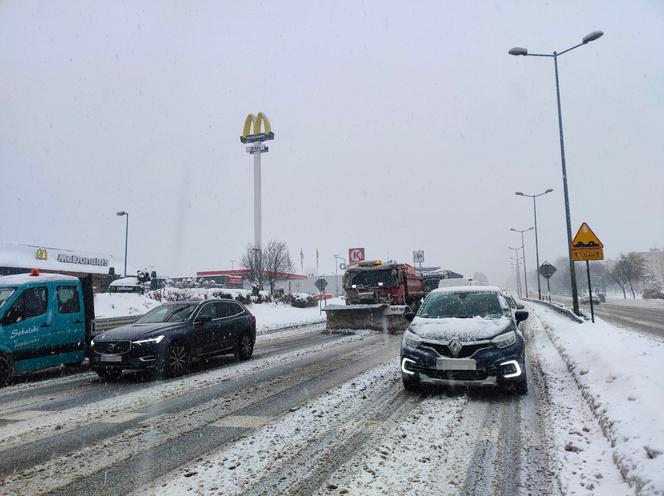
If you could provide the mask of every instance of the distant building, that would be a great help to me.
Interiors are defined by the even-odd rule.
[[[653,248],[646,252],[638,252],[644,259],[646,263],[648,270],[656,274],[664,275],[664,250]]]
[[[28,273],[34,268],[46,273],[55,273],[80,277],[92,275],[93,285],[95,292],[105,291],[112,280],[124,273],[124,262],[116,259],[110,255],[34,245],[27,245],[15,243],[2,243],[0,247],[0,276],[24,273]],[[128,269],[128,274],[136,274],[136,269]]]

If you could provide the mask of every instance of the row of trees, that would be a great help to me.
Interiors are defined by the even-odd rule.
[[[603,262],[594,262],[590,263],[591,282],[594,292],[601,292],[605,293],[609,290],[621,291],[626,300],[628,293],[635,299],[638,292],[649,293],[656,293],[664,291],[664,274],[656,274],[649,269],[643,256],[635,252],[625,254],[621,254],[617,260],[611,263]],[[570,295],[571,291],[568,257],[560,257],[552,264],[559,270],[550,278],[550,285],[552,293]],[[581,289],[587,289],[587,278],[585,268],[581,269],[580,265],[576,272],[577,287]],[[537,273],[533,271],[528,274],[529,288],[536,288],[537,282]],[[542,279],[542,283],[546,289],[546,280]]]
[[[290,256],[288,248],[285,242],[272,240],[264,246],[262,250],[255,248],[252,244],[248,245],[246,250],[241,259],[241,266],[250,271],[250,277],[254,284],[259,290],[263,290],[266,283],[269,285],[271,295],[273,292],[277,278],[280,273],[288,273],[294,271],[294,265]]]

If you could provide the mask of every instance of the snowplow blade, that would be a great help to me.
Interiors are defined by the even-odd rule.
[[[405,317],[406,312],[410,309],[405,305],[369,304],[360,304],[358,305],[329,305],[323,308],[327,315],[327,323],[326,327],[328,330],[351,329],[370,329],[392,334],[403,333],[410,323]]]

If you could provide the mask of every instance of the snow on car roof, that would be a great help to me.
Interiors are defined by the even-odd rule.
[[[25,274],[20,274],[5,276],[0,276],[0,286],[11,286],[31,283],[35,283],[55,281],[78,281],[78,278],[72,276],[57,274],[53,274],[47,273],[34,276],[29,273],[23,273]]]
[[[432,294],[447,293],[460,293],[483,292],[490,292],[501,293],[501,289],[495,286],[452,286],[448,287],[435,289],[431,292]]]
[[[115,280],[110,283],[110,286],[114,287],[123,286],[137,286],[139,285],[137,277],[133,277],[129,276],[131,277],[125,277],[118,279]]]

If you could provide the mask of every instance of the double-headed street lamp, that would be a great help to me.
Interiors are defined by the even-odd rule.
[[[124,211],[118,211],[116,215],[121,216],[126,216],[126,223],[125,244],[124,269],[124,277],[127,277],[127,255],[128,233],[128,220],[129,216],[128,212]]]
[[[525,287],[525,295],[528,299],[528,291],[527,274],[526,261],[525,252],[525,248],[524,233],[535,228],[531,227],[523,230],[519,230],[514,228],[510,228],[511,231],[521,233],[522,243],[521,247],[523,258],[524,277]]]
[[[536,248],[537,277],[538,294],[538,298],[542,300],[539,267],[538,233],[537,223],[536,198],[552,192],[554,190],[549,188],[542,193],[532,195],[521,192],[514,193],[519,196],[529,197],[533,199],[534,215],[535,240]]]
[[[568,252],[570,267],[571,286],[574,312],[579,314],[578,293],[576,283],[576,278],[575,267],[571,251],[572,235],[566,167],[561,109],[558,68],[558,57],[563,54],[588,43],[596,40],[603,36],[603,31],[594,31],[583,38],[581,43],[576,45],[561,52],[554,52],[551,54],[530,54],[526,48],[517,47],[510,49],[508,53],[515,56],[526,56],[549,57],[554,59],[557,102],[560,142],[563,181],[565,205],[568,242]]]

